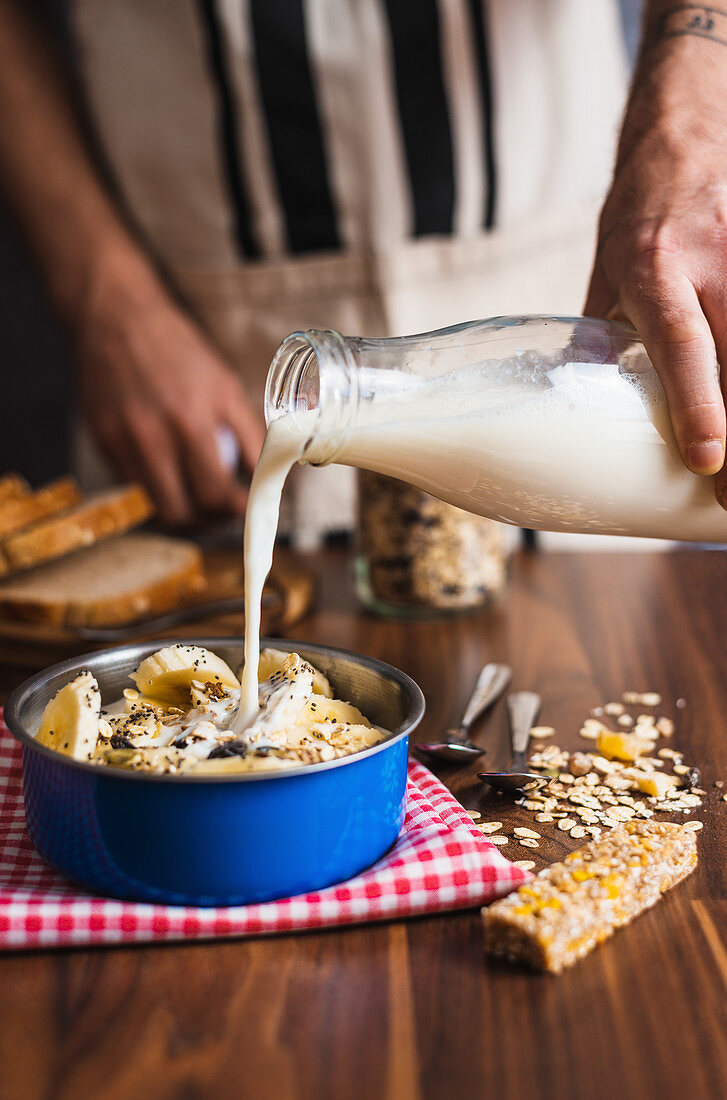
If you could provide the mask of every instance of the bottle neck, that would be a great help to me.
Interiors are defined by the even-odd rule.
[[[296,332],[287,337],[277,350],[268,373],[265,394],[265,418],[268,425],[282,417],[291,417],[308,436],[302,460],[315,465],[324,465],[335,460],[357,415],[359,399],[357,365],[351,342],[336,332],[329,330],[308,330]]]

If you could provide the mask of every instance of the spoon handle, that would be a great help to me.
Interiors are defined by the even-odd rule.
[[[512,672],[509,666],[493,663],[489,663],[482,669],[460,724],[460,728],[463,734],[467,733],[469,728],[479,715],[499,697],[509,684]]]
[[[517,755],[524,754],[527,748],[530,737],[530,730],[536,720],[541,704],[541,697],[533,692],[518,692],[508,695],[507,702],[513,758]]]

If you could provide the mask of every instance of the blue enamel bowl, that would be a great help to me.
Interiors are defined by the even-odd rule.
[[[396,840],[404,817],[409,735],[425,712],[422,691],[406,674],[378,660],[329,647],[266,638],[262,644],[299,653],[327,675],[337,696],[355,703],[374,724],[392,732],[384,741],[363,752],[333,761],[278,772],[198,777],[140,773],[74,761],[36,743],[33,738],[48,700],[80,670],[88,669],[97,677],[105,703],[118,699],[141,659],[170,641],[129,645],[65,661],[27,680],[13,692],[5,708],[5,722],[22,745],[26,818],[32,839],[40,854],[63,875],[94,893],[147,902],[201,906],[247,904],[300,894],[346,880],[374,863]],[[183,640],[210,649],[235,668],[241,663],[241,645],[225,637]]]

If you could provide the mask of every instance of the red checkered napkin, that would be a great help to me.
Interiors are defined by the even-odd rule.
[[[295,898],[245,906],[206,908],[146,904],[104,899],[85,893],[53,871],[34,850],[24,819],[20,746],[7,731],[0,718],[0,949],[204,939],[297,931],[403,917],[479,905],[506,894],[530,876],[512,865],[474,826],[468,815],[443,785],[421,763],[410,762],[405,823],[396,844],[375,866],[345,883]]]

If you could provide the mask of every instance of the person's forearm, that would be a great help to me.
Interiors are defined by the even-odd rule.
[[[18,219],[38,259],[57,309],[69,324],[77,325],[98,296],[122,288],[130,294],[141,293],[144,282],[155,283],[153,270],[122,223],[95,170],[75,118],[61,68],[43,34],[15,0],[0,0],[0,187]]]
[[[679,3],[674,0],[646,0],[643,13],[642,55],[652,47],[660,43],[677,38],[701,38],[727,46],[727,5],[719,0],[712,4],[704,5],[689,3]]]
[[[244,507],[246,489],[221,460],[216,443],[220,430],[231,429],[238,440],[243,467],[251,471],[262,444],[263,426],[242,385],[199,328],[173,300],[153,264],[124,225],[97,174],[76,121],[62,72],[41,32],[12,0],[0,0],[0,183],[36,253],[58,309],[72,330],[78,370],[80,404],[94,436],[121,475],[145,484],[153,494],[163,520],[183,524],[210,513],[240,513]]]
[[[619,159],[629,154],[633,145],[653,129],[658,140],[671,130],[681,155],[685,153],[684,142],[727,140],[727,0],[718,0],[722,7],[676,4],[671,0],[647,0],[644,9],[642,41],[636,66],[619,149]]]
[[[687,466],[699,474],[716,474],[716,497],[727,510],[727,467],[725,461],[727,370],[727,19],[727,0],[708,7],[665,0],[646,0],[643,38],[624,121],[613,180],[601,214],[598,243],[585,310],[591,315],[629,320],[639,332],[666,392],[677,446]]]

